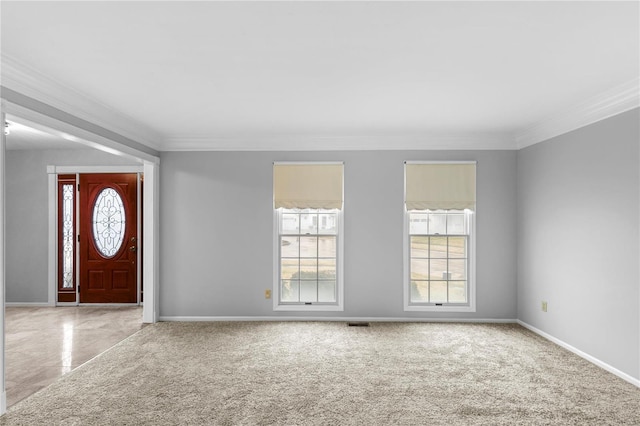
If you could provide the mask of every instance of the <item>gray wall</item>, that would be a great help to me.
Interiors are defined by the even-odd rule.
[[[305,316],[299,312],[274,312],[271,300],[264,299],[264,290],[272,288],[273,272],[272,258],[273,252],[272,161],[345,161],[344,261],[345,311],[329,313],[309,313],[308,316],[359,317],[438,317],[516,319],[516,151],[370,151],[338,152],[164,152],[161,157],[161,191],[160,316]],[[403,160],[477,160],[477,312],[465,314],[409,313],[403,311]]]
[[[640,337],[639,216],[639,110],[635,109],[517,152],[518,187],[518,318],[531,325],[634,377],[639,379]],[[548,301],[548,313],[541,312],[541,300]]]
[[[48,299],[48,282],[47,278],[48,258],[48,185],[47,165],[97,166],[118,165],[137,165],[133,161],[95,150],[7,150],[6,158],[6,301],[21,303],[46,303]]]

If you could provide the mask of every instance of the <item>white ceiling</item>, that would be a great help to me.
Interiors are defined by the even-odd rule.
[[[9,150],[35,150],[58,149],[87,149],[88,147],[80,143],[70,141],[59,136],[49,129],[42,126],[35,126],[30,123],[28,125],[21,122],[20,118],[8,117],[5,124],[8,124],[9,134],[6,135],[6,148]]]
[[[92,111],[102,123],[157,149],[271,149],[283,146],[290,149],[444,147],[464,140],[464,147],[516,147],[518,134],[618,87],[635,90],[640,72],[639,1],[567,2],[372,2],[267,2],[152,2],[1,2],[3,85],[23,89],[16,81],[38,88],[38,93],[66,89],[66,104],[83,112]]]

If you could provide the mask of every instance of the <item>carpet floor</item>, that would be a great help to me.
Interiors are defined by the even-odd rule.
[[[1,425],[397,425],[640,425],[640,389],[517,325],[410,323],[372,323],[370,327],[348,327],[345,323],[319,322],[237,322],[233,323],[159,323],[147,327],[37,393],[15,405],[0,420]]]

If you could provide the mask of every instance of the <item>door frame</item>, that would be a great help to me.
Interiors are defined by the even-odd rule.
[[[77,306],[81,305],[100,306],[128,306],[141,304],[140,295],[143,283],[142,281],[144,261],[141,256],[145,249],[137,251],[137,270],[136,274],[137,290],[137,301],[133,303],[121,304],[117,303],[107,304],[94,303],[84,304],[79,302],[78,287],[76,285],[76,302],[57,302],[59,272],[58,267],[58,189],[58,175],[65,174],[76,174],[76,183],[79,183],[79,174],[108,173],[129,173],[137,175],[137,209],[136,213],[137,223],[137,240],[142,242],[144,248],[144,241],[140,237],[143,222],[142,211],[142,188],[140,184],[140,178],[144,171],[144,166],[63,166],[47,165],[48,181],[48,212],[49,218],[48,265],[48,304],[54,306]],[[76,218],[76,239],[80,222],[80,215],[79,196],[75,190]],[[79,247],[76,243],[75,256],[75,261],[78,266],[80,261]],[[76,267],[76,281],[79,285],[80,267]]]

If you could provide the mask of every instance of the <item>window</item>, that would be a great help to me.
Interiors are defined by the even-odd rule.
[[[278,213],[279,223],[279,246],[280,252],[279,291],[281,304],[298,304],[303,303],[334,304],[338,301],[337,292],[337,234],[339,218],[339,210],[305,209],[280,209]]]
[[[469,253],[469,241],[471,212],[449,210],[431,211],[409,211],[409,248],[410,304],[420,304],[449,305],[456,304],[465,305],[469,300],[468,287]]]
[[[405,311],[445,311],[454,312],[475,311],[474,265],[475,177],[475,163],[407,163],[405,169]]]
[[[342,163],[274,163],[274,174],[275,243],[274,252],[274,310],[343,310],[342,265]]]
[[[57,231],[58,255],[57,302],[76,302],[76,267],[75,263],[76,249],[76,175],[61,175],[58,175],[58,192]]]

